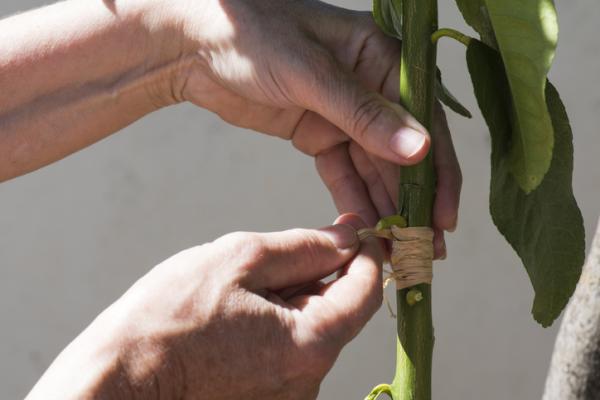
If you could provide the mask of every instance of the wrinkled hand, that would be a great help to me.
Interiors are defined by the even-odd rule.
[[[372,226],[381,217],[395,213],[397,201],[398,165],[413,165],[425,156],[431,141],[425,129],[398,104],[400,43],[380,32],[369,13],[350,11],[315,1],[256,0],[227,0],[203,2],[194,1],[182,2],[173,14],[185,32],[181,47],[185,66],[172,85],[177,96],[213,111],[232,124],[291,140],[295,147],[316,158],[316,165],[340,212],[357,212]],[[456,225],[461,176],[443,111],[438,107],[432,134],[435,140],[434,155],[438,184],[434,215],[437,255],[444,255],[443,230],[453,230]],[[210,15],[202,21],[197,15]]]
[[[107,310],[61,354],[33,391],[29,398],[141,398],[230,399],[315,399],[320,383],[333,364],[343,346],[352,339],[380,306],[382,297],[381,264],[383,258],[378,242],[359,243],[355,230],[366,226],[356,215],[344,215],[337,222],[341,224],[318,230],[298,229],[276,233],[236,233],[227,235],[211,243],[184,251],[165,261],[140,280],[120,299]],[[339,270],[341,276],[326,285],[319,280]]]

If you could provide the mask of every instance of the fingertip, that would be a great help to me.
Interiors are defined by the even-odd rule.
[[[458,223],[459,203],[459,193],[455,186],[452,182],[447,182],[452,179],[445,173],[438,173],[437,175],[439,180],[446,180],[443,182],[438,181],[436,188],[436,196],[433,213],[435,227],[439,229],[451,232],[455,231]]]
[[[450,220],[450,222],[446,230],[449,232],[455,232],[457,228],[458,218],[458,214],[456,213],[454,213]]]
[[[361,252],[364,252],[373,258],[378,265],[381,266],[385,260],[386,256],[384,246],[381,246],[379,238],[368,238],[363,240],[365,246],[361,246]],[[333,226],[344,226],[352,228],[355,236],[358,238],[358,230],[369,227],[359,215],[354,213],[345,213],[336,218]]]
[[[358,236],[357,231],[354,227],[348,224],[336,224],[331,226],[319,229],[319,232],[325,235],[334,246],[339,250],[344,250],[357,249],[359,245],[359,240]]]
[[[448,212],[434,212],[435,223],[435,227],[440,230],[448,232],[453,232],[457,229],[457,224],[458,214],[454,211]]]
[[[434,258],[440,260],[445,260],[447,256],[447,250],[443,231],[435,228],[435,234],[433,243],[434,249]]]
[[[361,216],[355,213],[345,213],[335,218],[334,225],[342,224],[350,226],[356,230],[366,228],[367,224]]]

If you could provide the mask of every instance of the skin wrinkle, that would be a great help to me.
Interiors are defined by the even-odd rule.
[[[287,91],[282,87],[280,83],[280,79],[277,79],[276,75],[273,70],[270,64],[265,68],[270,79],[270,81],[274,82],[274,89],[267,88],[266,90],[263,86],[263,90],[266,93],[270,92],[270,96],[265,96],[268,97],[276,98],[280,95],[283,99],[285,104],[294,104],[287,95]],[[283,137],[286,138],[287,134],[283,133]]]
[[[361,101],[356,109],[352,119],[354,125],[352,131],[357,133],[358,138],[366,139],[369,134],[374,122],[379,120],[387,110],[381,107],[381,101],[376,95],[372,94]]]
[[[376,35],[379,30],[371,19],[370,13],[350,11],[351,14],[362,17],[361,22],[367,20],[371,21],[366,29],[352,29],[344,35],[340,35],[338,29],[329,29],[332,20],[346,17],[332,8],[326,12],[330,4],[324,4],[324,8],[315,11],[317,18],[309,18],[306,30],[314,43],[320,43],[333,53],[335,57],[346,70],[354,71],[358,58],[365,46],[365,38],[372,35]],[[354,26],[357,22],[356,20],[351,22]]]
[[[357,54],[357,56],[352,64],[352,71],[356,72],[362,61],[365,61],[364,57],[365,55],[365,51],[376,36],[377,31],[374,31],[370,33],[362,40],[362,44]]]
[[[297,140],[295,140],[297,131],[299,126],[309,111],[305,109],[301,113],[298,119],[291,129],[291,133],[288,138],[286,134],[287,139],[292,142],[293,146],[297,149],[310,155],[312,155],[309,149],[304,148],[299,145]]]

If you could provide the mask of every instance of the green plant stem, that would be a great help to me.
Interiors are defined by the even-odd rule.
[[[403,105],[430,131],[432,124],[436,62],[436,45],[430,38],[437,29],[437,0],[403,0],[403,43],[401,61],[400,92]],[[407,293],[410,288],[397,291],[397,327],[398,339],[396,373],[392,386],[394,400],[431,400],[431,369],[433,345],[434,341],[431,310],[431,285],[422,284],[415,287],[422,293],[422,300],[412,305],[407,304]],[[435,178],[431,153],[422,162],[415,166],[402,168],[401,173],[399,212],[406,220],[409,226],[431,226],[433,201],[435,193]]]
[[[433,33],[431,36],[431,41],[436,44],[438,40],[443,37],[448,37],[453,39],[463,44],[468,47],[471,40],[471,37],[460,32],[456,30],[448,28],[441,28]]]

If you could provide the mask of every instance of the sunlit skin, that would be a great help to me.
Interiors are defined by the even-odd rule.
[[[122,129],[134,121],[161,108],[187,101],[217,113],[226,122],[291,141],[297,149],[311,156],[340,213],[346,213],[329,232],[356,239],[354,230],[375,224],[380,217],[395,213],[399,165],[416,164],[428,153],[432,139],[438,183],[434,214],[436,255],[445,256],[443,233],[456,227],[461,176],[443,111],[438,107],[431,135],[397,103],[399,43],[379,32],[369,14],[337,8],[316,1],[162,0],[70,0],[0,21],[0,180],[7,180],[43,167]],[[381,263],[385,256],[375,242],[359,245],[357,241],[342,250],[319,230],[297,230],[274,234],[234,234],[183,252],[157,266],[95,320],[57,359],[31,393],[29,398],[86,398],[129,398],[155,396],[157,390],[171,397],[229,399],[243,392],[246,399],[315,399],[320,383],[344,345],[363,327],[381,303]],[[339,278],[325,287],[319,281],[337,270]]]
[[[383,255],[378,242],[359,243],[355,230],[365,226],[358,216],[347,214],[338,220],[337,225],[318,230],[294,230],[264,234],[238,232],[227,235],[213,242],[183,251],[155,267],[103,313],[62,352],[29,395],[29,399],[68,398],[148,399],[161,394],[160,398],[237,399],[242,392],[245,399],[305,399],[316,398],[321,380],[332,366],[343,346],[355,336],[381,304],[382,292],[381,264]],[[325,286],[319,280],[336,271],[342,271],[341,277]]]

